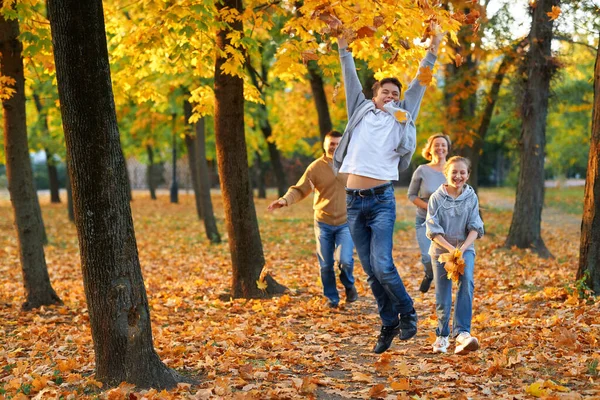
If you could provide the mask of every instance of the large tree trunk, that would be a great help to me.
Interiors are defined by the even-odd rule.
[[[170,188],[170,203],[178,203],[178,193],[177,170],[177,137],[175,129],[176,127],[176,114],[172,114],[172,167],[172,180]]]
[[[201,203],[202,195],[200,191],[199,176],[199,165],[197,159],[197,144],[196,146],[197,137],[191,134],[191,126],[186,125],[185,141],[188,157],[188,164],[191,174],[192,186],[194,191],[196,211],[199,219],[203,219],[202,201]],[[184,112],[186,124],[187,124],[192,114],[192,105],[186,100],[184,103]]]
[[[22,46],[19,40],[19,25],[17,20],[6,20],[0,13],[0,31],[1,75],[15,80],[15,92],[10,99],[3,99],[4,141],[7,179],[17,233],[19,252],[26,298],[21,308],[28,310],[42,306],[62,303],[52,287],[48,274],[43,245],[43,238],[41,214],[37,197],[34,187],[27,137],[25,95],[22,54]],[[0,0],[0,7],[5,4]]]
[[[124,160],[125,158],[126,173],[127,183],[127,187],[128,199],[130,202],[133,201],[133,197],[131,180],[129,174],[127,167],[127,159],[125,156],[122,146],[121,147],[121,153]]]
[[[522,122],[521,145],[521,159],[515,206],[509,233],[505,244],[507,247],[516,246],[520,248],[531,248],[542,257],[552,257],[541,236],[541,217],[544,199],[544,184],[545,134],[551,78],[556,69],[556,63],[551,54],[551,46],[553,22],[547,15],[551,8],[559,4],[559,0],[538,0],[533,11],[532,23],[529,38],[529,50],[526,58],[524,90],[521,108]]]
[[[319,128],[321,139],[323,141],[327,133],[331,131],[333,126],[330,115],[322,77],[317,63],[313,61],[308,63],[308,68],[310,79],[311,88],[317,112]]]
[[[215,130],[218,165],[228,237],[232,263],[232,297],[237,298],[254,298],[263,297],[267,294],[259,289],[257,284],[265,263],[261,241],[248,173],[248,162],[244,130],[244,111],[243,80],[239,77],[226,74],[222,70],[223,65],[227,60],[223,55],[231,44],[229,34],[242,32],[242,21],[235,21],[230,26],[226,26],[217,31],[216,39],[217,51],[214,82],[215,100]],[[225,0],[217,5],[218,9],[230,8],[242,12],[241,2],[234,0]],[[271,277],[266,292],[270,293],[282,291]]]
[[[600,44],[599,42],[595,64],[594,79],[594,105],[592,113],[592,127],[589,156],[586,180],[584,203],[584,208],[581,229],[579,267],[577,274],[577,279],[585,278],[587,285],[593,290],[596,295],[600,295]]]
[[[96,379],[110,386],[126,381],[141,387],[172,388],[183,378],[164,365],[153,348],[150,313],[140,266],[127,188],[126,165],[121,150],[112,89],[102,5],[102,0],[49,0],[48,5],[60,102],[74,203],[75,219],[80,248],[81,264],[95,354],[96,368]]]
[[[207,238],[214,244],[221,242],[221,238],[217,228],[216,220],[213,209],[210,189],[211,187],[206,156],[205,133],[205,121],[202,117],[196,124],[196,137],[197,173],[198,177],[199,191],[201,195],[201,206],[204,219],[204,225]]]
[[[147,183],[149,188],[150,194],[152,200],[157,200],[156,193],[156,188],[155,181],[156,183],[155,172],[155,168],[153,159],[153,155],[154,151],[152,146],[148,144],[146,147],[148,159],[147,174]]]

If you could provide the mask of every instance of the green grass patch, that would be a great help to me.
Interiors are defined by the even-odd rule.
[[[413,228],[415,224],[414,221],[404,220],[400,221],[396,221],[394,225],[394,233],[398,232],[399,231],[406,231]]]
[[[566,213],[580,215],[583,213],[584,194],[584,186],[579,187],[555,188],[547,188],[545,192],[545,197],[544,206],[556,208]]]

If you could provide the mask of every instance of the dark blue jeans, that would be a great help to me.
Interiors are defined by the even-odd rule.
[[[377,303],[380,316],[383,326],[396,326],[399,321],[399,314],[410,313],[413,309],[413,302],[405,288],[393,261],[392,254],[392,246],[395,220],[396,216],[396,205],[393,187],[390,183],[380,187],[387,187],[383,193],[367,195],[368,190],[363,190],[358,194],[347,194],[347,203],[348,225],[360,260]]]
[[[340,299],[336,285],[336,281],[334,265],[337,257],[340,271],[339,277],[341,282],[346,289],[350,289],[354,284],[355,280],[353,274],[354,261],[353,256],[353,242],[347,224],[337,226],[331,225],[321,222],[315,221],[315,233],[317,245],[317,254],[320,268],[324,294],[332,303],[338,304]]]

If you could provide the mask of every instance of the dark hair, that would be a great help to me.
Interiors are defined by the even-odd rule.
[[[432,160],[432,156],[431,152],[433,145],[434,140],[438,138],[442,138],[446,140],[447,144],[448,155],[451,151],[451,141],[448,135],[446,135],[442,133],[437,133],[433,135],[432,135],[428,138],[427,142],[421,153],[424,158],[430,161]]]
[[[342,133],[341,133],[338,131],[333,130],[328,132],[325,135],[325,137],[330,137],[335,138],[342,137]]]
[[[372,87],[373,96],[377,95],[378,91],[381,87],[382,86],[387,83],[391,83],[397,86],[401,94],[402,89],[402,85],[398,79],[394,77],[387,77],[375,82]]]
[[[447,160],[443,170],[444,174],[444,175],[449,171],[450,167],[453,163],[462,162],[466,165],[469,175],[471,172],[471,161],[467,158],[459,156],[454,156]]]

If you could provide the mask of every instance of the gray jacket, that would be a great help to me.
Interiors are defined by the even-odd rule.
[[[477,238],[481,238],[484,233],[484,225],[479,214],[479,208],[477,195],[471,186],[465,184],[463,191],[456,199],[447,194],[444,185],[440,186],[431,196],[428,203],[428,208],[426,220],[426,234],[428,238],[432,240],[429,252],[431,256],[437,258],[440,254],[447,253],[447,250],[433,241],[434,237],[441,234],[450,244],[457,247],[464,242],[469,232],[473,230],[478,232]],[[466,251],[471,251],[475,252],[473,243]]]
[[[352,54],[345,49],[339,49],[343,77],[345,88],[348,123],[338,146],[334,154],[333,161],[334,173],[339,170],[347,153],[348,146],[354,130],[358,124],[368,112],[375,110],[375,105],[371,99],[366,99],[362,91],[362,86],[358,78]],[[385,110],[393,115],[396,111],[401,110],[406,113],[406,121],[401,123],[400,140],[396,151],[399,155],[399,171],[405,170],[409,165],[416,148],[416,128],[415,123],[420,107],[423,96],[427,87],[418,82],[418,75],[412,80],[408,88],[404,93],[404,100],[386,104]],[[434,54],[428,51],[421,63],[420,67],[428,66],[432,68],[437,58]]]

